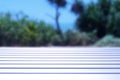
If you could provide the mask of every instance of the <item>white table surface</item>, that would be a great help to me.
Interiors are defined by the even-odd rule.
[[[119,80],[120,78],[120,48],[92,48],[74,47],[76,48],[70,47],[66,47],[68,48],[62,47],[46,47],[48,48],[40,47],[36,47],[32,48],[28,47],[21,47],[23,48],[17,47],[1,47],[0,50],[0,80]]]

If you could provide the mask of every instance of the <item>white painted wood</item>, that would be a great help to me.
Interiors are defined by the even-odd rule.
[[[24,48],[17,47],[11,48],[1,47],[0,50],[0,74],[38,74],[120,74],[120,48],[81,48],[83,47],[75,48],[70,48],[72,47],[64,48],[60,47],[56,48],[52,47],[44,48],[43,47],[39,48],[38,47],[34,48],[28,48],[22,47]]]

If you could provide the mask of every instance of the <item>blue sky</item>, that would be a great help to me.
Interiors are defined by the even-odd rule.
[[[13,14],[18,14],[16,13],[22,12],[28,15],[30,18],[35,19],[41,20],[46,22],[47,23],[54,23],[54,20],[50,17],[52,16],[53,18],[55,14],[55,10],[54,7],[47,2],[47,0],[0,0],[0,12],[5,12],[3,13],[9,12]],[[76,15],[70,12],[70,4],[68,4],[65,9],[61,9],[60,11],[61,11],[60,23],[68,24],[71,23],[69,24],[74,24],[74,23],[76,19]],[[91,1],[94,1],[92,0],[82,0],[86,3],[87,3]],[[66,0],[70,3],[71,3],[75,0]]]

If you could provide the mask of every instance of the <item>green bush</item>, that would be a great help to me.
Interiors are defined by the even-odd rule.
[[[87,46],[92,44],[96,42],[97,41],[97,37],[93,34],[95,33],[91,33],[87,34],[89,33],[79,32],[74,32],[70,30],[68,30],[65,34],[65,44],[71,46]]]
[[[16,46],[14,45],[19,46],[41,46],[46,45],[52,42],[52,39],[55,34],[56,36],[56,32],[52,27],[52,26],[47,24],[43,22],[39,22],[32,20],[28,19],[25,17],[23,17],[17,20],[14,20],[10,17],[13,17],[9,14],[11,13],[7,13],[6,15],[2,16],[0,16],[0,45],[3,46]]]

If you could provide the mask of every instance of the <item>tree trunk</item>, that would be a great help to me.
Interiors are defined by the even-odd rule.
[[[56,10],[56,16],[55,20],[57,28],[57,32],[60,36],[62,39],[62,33],[59,22],[60,13],[59,12],[59,7],[57,5]]]

